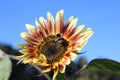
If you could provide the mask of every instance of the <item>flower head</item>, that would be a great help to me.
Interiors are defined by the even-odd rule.
[[[55,22],[53,16],[49,12],[47,13],[48,21],[47,21],[42,17],[39,18],[39,21],[37,18],[35,22],[36,23],[36,27],[32,26],[34,25],[26,24],[26,28],[28,29],[28,32],[23,32],[22,31],[21,36],[26,42],[25,44],[19,44],[19,46],[23,49],[19,50],[23,55],[19,57],[23,59],[23,63],[29,63],[36,64],[42,67],[43,69],[42,73],[44,73],[48,72],[52,70],[54,70],[53,80],[59,72],[64,73],[65,71],[66,65],[70,64],[70,62],[74,60],[77,56],[77,54],[84,46],[93,33],[92,29],[90,28],[84,28],[84,25],[81,25],[77,27],[76,24],[78,20],[76,17],[75,20],[73,16],[70,17],[66,23],[64,23],[64,12],[63,10],[59,10],[61,11],[57,12]]]

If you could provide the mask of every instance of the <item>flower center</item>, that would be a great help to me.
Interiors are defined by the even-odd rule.
[[[51,61],[57,58],[61,58],[59,57],[62,56],[67,50],[68,45],[69,45],[68,41],[63,38],[62,38],[60,34],[58,34],[55,36],[56,35],[49,36],[43,39],[44,41],[43,40],[42,44],[39,49],[39,55],[41,53],[45,55],[48,60]]]

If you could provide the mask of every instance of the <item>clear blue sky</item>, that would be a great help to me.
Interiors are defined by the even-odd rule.
[[[87,26],[85,27],[91,27],[94,31],[95,32],[93,36],[90,39],[88,43],[84,48],[82,51],[87,51],[87,53],[80,55],[86,57],[89,61],[96,58],[107,58],[115,60],[120,61],[120,0],[1,0],[0,3],[0,42],[9,44],[13,46],[14,48],[18,48],[16,44],[20,42],[24,42],[20,36],[19,34],[22,32],[27,31],[24,24],[29,23],[34,25],[34,21],[36,17],[40,17],[41,16],[46,17],[46,15],[48,11],[52,13],[54,16],[55,17],[57,11],[64,9],[65,13],[65,20],[66,20],[72,15],[80,19],[77,25],[84,24]]]

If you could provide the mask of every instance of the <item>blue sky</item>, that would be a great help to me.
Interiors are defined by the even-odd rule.
[[[85,24],[87,28],[88,27],[91,27],[94,31],[95,32],[94,34],[89,40],[88,44],[84,47],[82,51],[87,51],[87,53],[80,55],[86,57],[88,60],[89,61],[96,58],[107,58],[112,59],[118,61],[120,61],[120,0],[10,0],[1,0],[0,3],[0,42],[9,44],[13,46],[13,47],[17,49],[18,48],[16,44],[21,42],[25,42],[23,41],[19,34],[26,31],[25,25],[26,23],[35,24],[34,21],[36,17],[38,17],[42,16],[46,18],[46,15],[48,11],[52,13],[55,18],[55,16],[57,11],[61,10],[62,8],[65,12],[65,20],[66,20],[72,15],[75,17],[79,18],[78,24],[77,25]]]

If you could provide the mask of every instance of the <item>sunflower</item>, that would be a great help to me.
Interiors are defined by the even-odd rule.
[[[84,25],[76,26],[78,19],[71,16],[65,24],[64,21],[64,12],[63,10],[59,10],[61,11],[57,12],[55,22],[51,13],[49,12],[48,11],[47,16],[48,20],[46,21],[43,17],[39,17],[41,18],[35,20],[36,27],[32,26],[34,25],[26,24],[26,28],[28,29],[28,32],[23,32],[20,34],[22,38],[26,41],[26,43],[22,43],[18,45],[21,47],[21,50],[19,50],[22,54],[22,55],[18,57],[21,58],[23,63],[28,63],[37,64],[37,65],[42,67],[43,70],[42,73],[51,72],[49,71],[54,70],[53,79],[54,80],[58,73],[58,72],[63,73],[65,72],[66,65],[70,64],[77,56],[77,54],[84,46],[93,33],[93,32],[91,28],[84,28]]]

